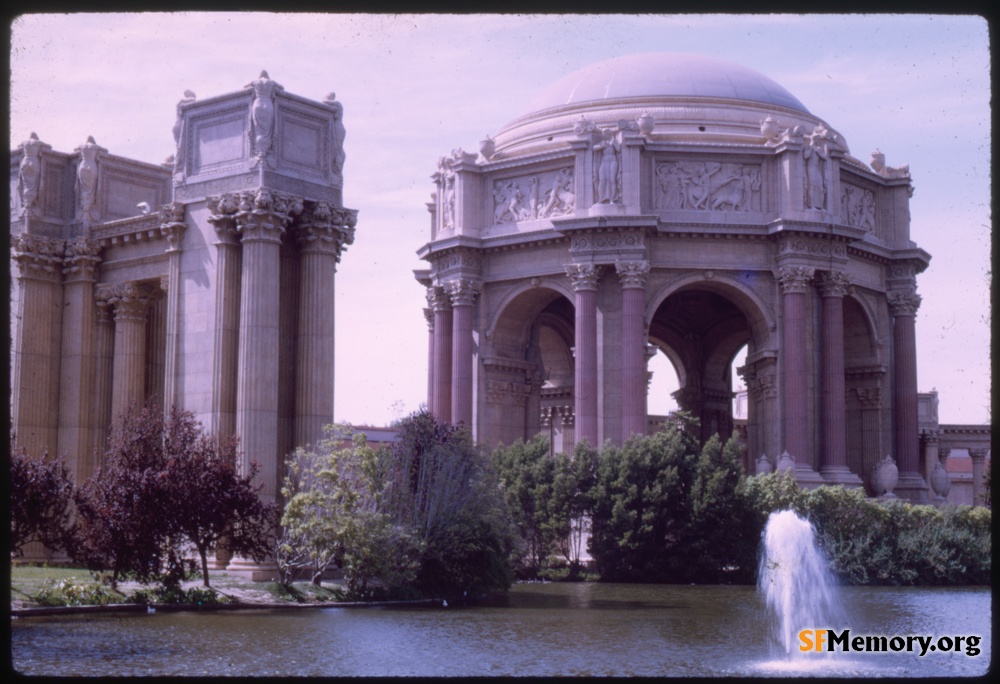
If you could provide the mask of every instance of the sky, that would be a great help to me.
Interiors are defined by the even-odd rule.
[[[112,154],[157,163],[173,153],[174,108],[188,88],[202,98],[240,90],[264,69],[289,92],[320,101],[333,90],[346,109],[344,206],[360,210],[355,241],[343,256],[336,279],[336,421],[381,426],[417,410],[426,399],[427,340],[425,292],[411,272],[428,266],[415,253],[430,237],[429,202],[438,158],[459,147],[477,152],[479,141],[522,114],[538,92],[563,76],[591,63],[626,54],[657,51],[691,52],[728,59],[773,78],[846,139],[852,155],[865,163],[878,147],[891,167],[909,164],[915,190],[911,203],[911,239],[932,255],[931,265],[916,281],[923,301],[917,315],[918,389],[939,391],[941,422],[978,424],[990,421],[990,158],[991,136],[989,37],[986,20],[973,16],[913,15],[394,15],[135,12],[126,14],[25,14],[11,24],[10,146],[13,150],[33,132],[58,151],[71,152],[91,135]],[[666,413],[677,380],[662,356],[653,362],[649,413]]]

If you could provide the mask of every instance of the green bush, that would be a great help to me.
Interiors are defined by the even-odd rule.
[[[123,598],[121,594],[100,582],[92,581],[81,581],[74,577],[70,577],[62,579],[49,579],[42,583],[42,587],[32,597],[37,603],[43,606],[67,606],[106,605],[120,602]]]

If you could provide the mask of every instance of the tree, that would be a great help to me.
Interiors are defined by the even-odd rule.
[[[23,555],[24,546],[33,542],[40,542],[48,547],[62,549],[72,553],[77,535],[72,516],[72,505],[75,488],[65,463],[60,459],[51,459],[46,451],[40,458],[29,456],[25,448],[15,448],[12,438],[10,460],[10,552],[13,557]]]
[[[113,425],[107,451],[98,472],[79,489],[76,500],[83,537],[78,557],[93,569],[111,568],[113,584],[126,575],[145,581],[161,579],[170,584],[184,577],[182,562],[185,541],[196,548],[200,557],[204,584],[209,587],[207,555],[224,539],[229,550],[261,560],[269,552],[277,508],[262,502],[252,481],[258,471],[255,462],[244,476],[237,471],[237,442],[233,439],[220,441],[206,434],[191,413],[174,408],[166,424],[157,406],[148,404],[141,409],[131,404]]]
[[[97,472],[77,491],[76,502],[81,530],[81,544],[78,550],[78,559],[82,560],[92,569],[112,568],[112,585],[125,576],[133,576],[142,581],[157,578],[168,550],[169,518],[165,513],[169,504],[163,497],[159,477],[165,466],[163,447],[163,422],[158,409],[150,403],[141,409],[132,403],[112,425],[108,448]]]
[[[591,496],[594,503],[590,552],[603,579],[611,581],[668,581],[678,578],[687,560],[683,545],[690,518],[689,492],[697,458],[697,441],[683,426],[671,426],[667,430],[648,437],[632,437],[621,447],[606,446],[602,452],[596,483]]]
[[[342,568],[349,593],[355,596],[367,596],[370,591],[369,583],[376,578],[391,592],[411,583],[415,576],[419,551],[418,545],[406,527],[396,523],[384,512],[382,504],[384,456],[371,448],[362,434],[351,435],[350,428],[335,427],[327,429],[327,436],[313,450],[299,449],[287,460],[287,473],[282,490],[286,503],[283,516],[278,556],[283,582],[288,585],[298,569],[308,569],[313,584],[319,584],[324,572],[336,562]],[[351,447],[340,446],[350,438]]]
[[[165,431],[163,446],[166,463],[158,478],[161,489],[159,497],[169,505],[167,509],[169,534],[175,546],[181,541],[189,541],[197,550],[200,558],[204,586],[210,587],[207,557],[224,539],[227,551],[260,561],[271,551],[273,534],[278,512],[277,505],[264,503],[259,496],[260,485],[253,482],[259,468],[256,462],[251,462],[249,472],[239,475],[237,463],[238,439],[234,436],[222,439],[207,435],[191,413],[175,407]]]

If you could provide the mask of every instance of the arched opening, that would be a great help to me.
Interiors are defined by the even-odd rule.
[[[515,295],[504,307],[493,327],[488,348],[483,355],[484,377],[483,389],[486,393],[486,407],[485,442],[497,444],[530,439],[540,433],[548,434],[553,452],[571,451],[573,447],[574,327],[575,314],[573,305],[566,295],[554,289],[536,287]]]
[[[649,335],[650,341],[672,362],[679,387],[673,394],[678,408],[688,412],[700,420],[700,437],[703,442],[716,433],[725,441],[734,431],[734,398],[735,358],[742,352],[745,358],[747,346],[752,342],[752,326],[746,315],[732,300],[715,289],[708,289],[700,285],[689,285],[667,296],[657,308],[651,320]]]
[[[845,296],[843,306],[847,444],[847,467],[862,478],[870,495],[875,493],[871,485],[871,474],[881,454],[888,453],[890,446],[884,441],[881,411],[886,398],[885,377],[886,369],[881,365],[878,352],[878,345],[869,315],[860,301],[851,296]]]

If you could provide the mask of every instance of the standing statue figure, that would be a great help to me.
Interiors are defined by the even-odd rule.
[[[266,70],[262,70],[260,77],[245,86],[253,90],[253,103],[251,107],[251,139],[254,145],[255,159],[258,163],[265,158],[271,148],[274,129],[275,110],[274,99],[276,90],[283,90],[282,86],[269,78]]]
[[[102,148],[97,145],[93,136],[88,136],[87,142],[76,149],[81,153],[81,160],[77,172],[76,188],[81,216],[86,221],[94,219],[94,208],[98,179],[98,156]]]
[[[682,188],[681,177],[676,164],[662,164],[657,168],[656,173],[659,182],[660,190],[658,208],[663,209],[680,209],[684,208],[684,196],[682,192]]]
[[[190,90],[185,90],[183,99],[178,102],[176,110],[176,120],[172,130],[175,143],[176,152],[174,158],[174,168],[175,172],[179,172],[183,170],[184,162],[183,107],[188,104],[195,101],[196,97],[195,93]]]
[[[612,129],[603,129],[603,139],[594,148],[595,156],[600,152],[600,161],[596,165],[597,186],[596,203],[613,203],[619,199],[618,190],[619,182],[619,144]]]
[[[19,167],[18,182],[18,189],[21,205],[21,215],[37,215],[37,210],[36,204],[40,185],[40,152],[42,147],[46,145],[40,141],[36,133],[32,132],[28,140],[20,146],[24,153]]]
[[[346,153],[344,149],[344,140],[346,136],[346,130],[343,121],[344,108],[342,103],[336,100],[336,93],[330,92],[324,100],[324,104],[330,107],[334,110],[334,120],[333,124],[334,134],[334,143],[335,149],[333,161],[333,174],[342,180],[343,168],[346,157]]]
[[[811,135],[806,136],[807,143],[803,149],[803,155],[805,162],[805,204],[807,209],[813,209],[822,210],[826,208],[826,184],[824,170],[824,163],[829,157],[827,130],[822,125],[818,125]]]

